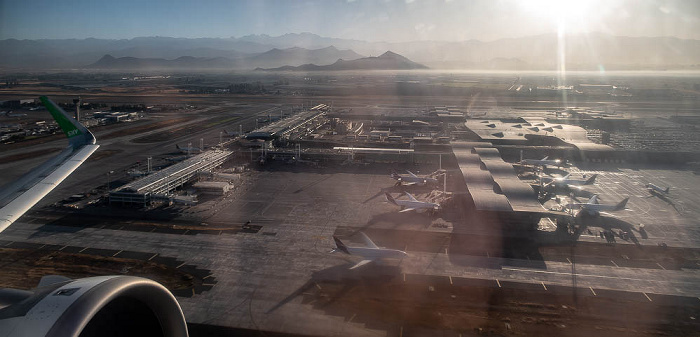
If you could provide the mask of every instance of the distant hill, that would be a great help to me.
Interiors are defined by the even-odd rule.
[[[99,69],[166,69],[170,68],[191,69],[242,69],[249,70],[259,67],[276,67],[284,65],[300,65],[311,63],[330,64],[339,59],[358,59],[364,57],[351,50],[339,50],[331,46],[322,49],[310,50],[296,47],[285,49],[278,49],[274,48],[266,52],[252,55],[246,54],[232,54],[233,58],[223,57],[203,57],[183,56],[173,59],[160,58],[124,57],[114,57],[109,54],[105,55],[95,63],[90,64],[86,68]]]
[[[279,49],[275,48],[271,50],[251,58],[249,63],[258,66],[270,66],[266,64],[288,65],[295,66],[310,63],[324,65],[333,63],[339,59],[350,60],[355,60],[365,57],[350,50],[339,50],[333,46],[312,50],[298,47],[294,47],[286,49]]]
[[[260,68],[255,70],[276,71],[328,71],[351,70],[401,70],[424,69],[428,69],[428,67],[412,61],[405,57],[390,51],[388,51],[377,57],[369,57],[352,60],[346,60],[340,59],[332,64],[323,66],[312,64],[307,64],[295,67],[291,66],[264,69]]]
[[[124,57],[116,58],[110,55],[104,55],[101,59],[87,67],[94,69],[166,69],[170,68],[185,69],[204,69],[227,68],[233,67],[234,63],[232,60],[225,58],[202,58],[187,56],[180,57],[176,59],[169,60],[160,58],[146,58]]]

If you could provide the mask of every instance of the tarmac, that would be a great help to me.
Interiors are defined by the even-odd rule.
[[[560,292],[595,298],[604,297],[654,305],[663,299],[697,312],[700,301],[700,274],[698,270],[698,231],[692,227],[698,212],[691,207],[700,197],[693,193],[698,179],[692,172],[657,169],[629,169],[590,165],[585,168],[587,173],[600,173],[597,186],[603,202],[616,202],[630,194],[629,210],[619,216],[632,224],[644,223],[649,236],[637,245],[621,241],[613,247],[594,235],[581,237],[580,243],[567,254],[568,245],[544,247],[530,239],[512,238],[471,222],[477,218],[459,212],[433,218],[425,214],[397,213],[399,209],[383,200],[382,189],[395,185],[388,173],[376,168],[351,166],[323,170],[300,165],[265,169],[248,174],[233,194],[221,199],[212,199],[194,207],[172,207],[177,223],[206,224],[210,227],[240,228],[245,224],[259,226],[256,230],[214,235],[154,232],[100,226],[101,219],[90,218],[83,226],[63,225],[60,218],[48,224],[42,218],[29,216],[23,218],[0,235],[5,242],[24,242],[138,252],[170,257],[211,272],[217,282],[215,286],[192,297],[178,297],[189,323],[324,336],[341,335],[373,336],[403,334],[403,324],[393,321],[369,323],[369,318],[344,307],[329,309],[315,303],[325,288],[381,277],[391,284],[425,285],[424,289],[438,289],[436,294],[443,294],[456,284],[468,286],[474,282],[490,289],[516,289],[536,292],[542,296]],[[405,250],[409,255],[401,261],[388,261],[365,270],[347,271],[360,258],[329,252],[333,248],[332,235],[338,235],[353,245],[361,243],[354,234],[364,230],[379,246]],[[632,254],[635,250],[658,249],[658,242],[681,248],[690,268],[655,265],[654,254]],[[661,186],[670,186],[676,210],[663,200],[645,197],[647,180]],[[417,295],[399,286],[396,307]],[[335,294],[340,302],[349,300],[340,292]],[[420,201],[426,194],[415,193]]]

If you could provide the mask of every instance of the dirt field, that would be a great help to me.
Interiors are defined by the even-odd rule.
[[[188,274],[176,269],[150,262],[129,259],[111,258],[82,254],[76,254],[52,251],[5,248],[0,248],[0,265],[3,271],[0,275],[0,287],[23,289],[31,289],[38,284],[42,276],[49,275],[59,275],[71,278],[78,278],[107,275],[128,275],[145,277],[157,281],[170,290],[175,290],[192,288],[195,284],[194,278]]]

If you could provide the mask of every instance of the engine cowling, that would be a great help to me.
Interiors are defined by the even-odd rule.
[[[129,276],[101,276],[72,280],[53,278],[51,285],[42,280],[39,287],[32,292],[11,290],[4,290],[5,300],[0,303],[0,336],[12,337],[25,336],[69,337],[115,336],[143,336],[186,337],[188,333],[183,313],[175,297],[164,287],[158,283],[148,279]]]

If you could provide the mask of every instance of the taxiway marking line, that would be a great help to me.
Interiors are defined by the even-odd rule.
[[[87,247],[85,247],[78,252],[79,253],[81,253],[87,249],[89,248]]]
[[[625,277],[613,276],[600,275],[588,274],[582,274],[576,273],[577,277],[593,277],[600,278],[615,279],[635,281],[650,281],[647,279],[641,279]],[[569,272],[560,272],[550,271],[534,270],[514,268],[503,267],[502,270],[507,270],[525,272],[541,273],[550,274],[554,274],[570,276],[572,274]]]
[[[451,276],[448,276],[449,280],[451,285],[453,285],[453,281]]]
[[[152,260],[154,258],[159,254],[157,253],[155,254],[148,259],[148,261]]]
[[[175,268],[178,269],[187,263],[185,262],[182,263]]]
[[[348,321],[349,324],[356,316],[356,313],[354,313],[350,318]]]
[[[501,288],[501,285],[498,279],[494,280],[496,281],[499,288]]]
[[[546,292],[547,290],[547,288],[543,282],[541,282],[541,284],[543,287]]]
[[[321,286],[317,283],[315,282],[314,281],[315,286],[320,290],[322,290]]]
[[[403,282],[407,281],[406,280],[406,275],[407,274],[403,273]]]
[[[67,245],[65,245],[58,250],[61,251],[67,247]]]
[[[666,270],[666,268],[665,268],[661,265],[658,263],[656,263],[658,266],[664,270]]]
[[[594,296],[598,296],[597,295],[593,289],[592,287],[589,287],[590,290]]]
[[[651,302],[653,300],[644,292],[641,293]]]
[[[619,264],[618,266],[613,260],[610,260],[610,261],[614,266],[619,268]]]
[[[122,252],[123,252],[123,250],[119,250],[119,251],[112,255],[112,257],[114,257]]]
[[[567,257],[566,259],[569,264],[573,264],[571,260]]]

